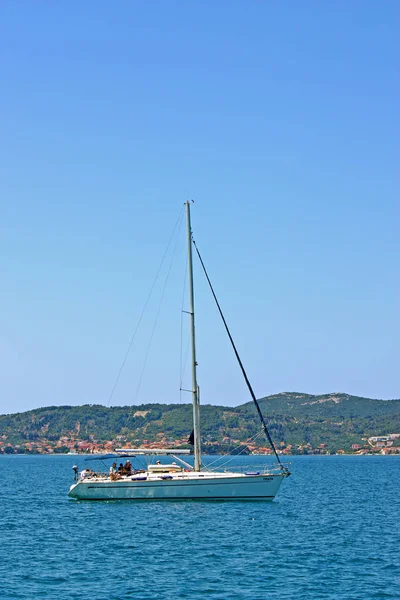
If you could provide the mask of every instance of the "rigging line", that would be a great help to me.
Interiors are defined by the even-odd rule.
[[[242,455],[246,448],[246,446],[244,446],[244,447],[241,451],[234,455],[231,453],[227,456],[230,456],[230,459],[225,462],[224,462],[219,465],[218,464],[218,468],[225,468],[238,456]]]
[[[234,450],[239,447],[238,445],[226,455],[225,456],[231,457],[231,460],[227,460],[227,462],[222,462],[221,465],[224,466],[225,464],[229,464],[233,458],[239,454],[240,454],[248,448],[248,445],[254,442],[263,433],[260,429],[253,437],[249,438],[249,439],[243,447],[242,451],[241,452],[237,454],[233,454]],[[218,458],[211,462],[208,466],[209,466],[219,461],[224,461],[223,457],[218,457]]]
[[[231,457],[231,459],[221,463],[217,468],[222,467],[228,464],[232,461],[234,457],[240,455],[248,446],[248,444],[253,442],[261,435],[262,431],[258,431],[252,438],[249,438],[249,442],[248,442],[243,446],[243,450],[238,453],[234,455],[233,450],[226,455]],[[219,461],[222,461],[223,459],[221,456],[210,463],[206,465],[207,469],[212,465]],[[236,448],[238,447],[237,445]]]
[[[135,404],[139,393],[142,382],[143,377],[146,366],[149,353],[151,345],[155,331],[161,309],[164,297],[167,284],[171,270],[173,261],[175,255],[181,227],[182,223],[182,219],[181,219],[177,233],[175,243],[172,254],[169,266],[164,283],[161,296],[153,326],[150,338],[146,352],[145,357],[136,392],[133,403]]]
[[[179,222],[180,222],[184,209],[182,208],[176,221],[171,235],[157,271],[152,284],[146,300],[135,329],[133,333],[121,365],[119,370],[113,387],[109,396],[107,405],[109,406],[113,397],[121,375],[140,325],[147,307],[155,285],[164,262]]]
[[[282,470],[286,470],[282,464],[268,429],[259,405],[239,355],[229,329],[220,306],[201,256],[194,239],[192,238],[193,243],[200,261],[207,280],[221,317],[232,346],[239,365],[251,396],[258,412],[264,432]]]
[[[221,464],[220,466],[226,467],[228,465],[237,457],[235,456],[239,456],[248,449],[248,444],[247,444],[243,446],[242,450],[241,450],[235,454],[233,454],[234,450],[233,450],[227,455],[230,457],[226,462]],[[252,439],[250,443],[255,441],[262,433],[262,431],[259,431]]]

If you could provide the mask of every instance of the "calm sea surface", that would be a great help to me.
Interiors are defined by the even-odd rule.
[[[83,457],[63,456],[1,456],[0,519],[0,599],[90,599],[94,600],[151,599],[205,599],[238,600],[293,599],[298,600],[400,598],[400,457],[293,457],[292,476],[283,483],[274,503],[140,502],[78,502],[67,498],[74,463],[84,467]],[[235,458],[238,463],[258,465],[264,457]]]

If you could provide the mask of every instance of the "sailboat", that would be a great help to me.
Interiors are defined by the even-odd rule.
[[[200,254],[193,237],[191,225],[190,202],[185,202],[188,252],[188,279],[189,285],[192,379],[193,429],[190,439],[193,445],[194,459],[193,466],[182,458],[185,454],[189,454],[191,450],[134,448],[120,448],[109,454],[97,457],[98,460],[121,458],[132,458],[136,460],[145,455],[151,455],[174,458],[173,462],[163,463],[159,460],[142,468],[132,468],[128,459],[128,469],[122,469],[120,473],[96,473],[87,469],[79,476],[75,466],[74,470],[77,481],[70,487],[69,496],[81,500],[222,500],[251,500],[270,501],[274,499],[283,480],[290,474],[288,468],[282,464],[231,335]],[[213,470],[202,465],[200,425],[200,394],[197,379],[193,269],[192,247],[195,248],[245,380],[258,413],[262,428],[278,462],[275,467],[265,467],[257,471],[237,472],[231,471]]]

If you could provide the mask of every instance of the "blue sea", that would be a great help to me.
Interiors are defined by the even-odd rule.
[[[0,519],[0,599],[49,599],[65,600],[81,598],[95,600],[155,599],[276,600],[340,600],[400,599],[400,457],[368,456],[292,457],[292,474],[282,485],[278,496],[273,503],[219,502],[78,502],[66,497],[72,478],[72,465],[85,466],[83,457],[65,456],[1,456]],[[267,458],[255,456],[235,459],[237,464],[256,465]]]

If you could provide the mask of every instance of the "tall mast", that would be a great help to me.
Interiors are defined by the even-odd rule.
[[[192,236],[190,214],[190,202],[186,201],[186,208],[187,233],[188,241],[188,267],[190,310],[191,338],[192,368],[192,386],[193,408],[194,449],[194,471],[201,471],[201,451],[200,430],[199,387],[197,383],[197,365],[196,356],[195,333],[194,295],[193,276],[192,249]]]

